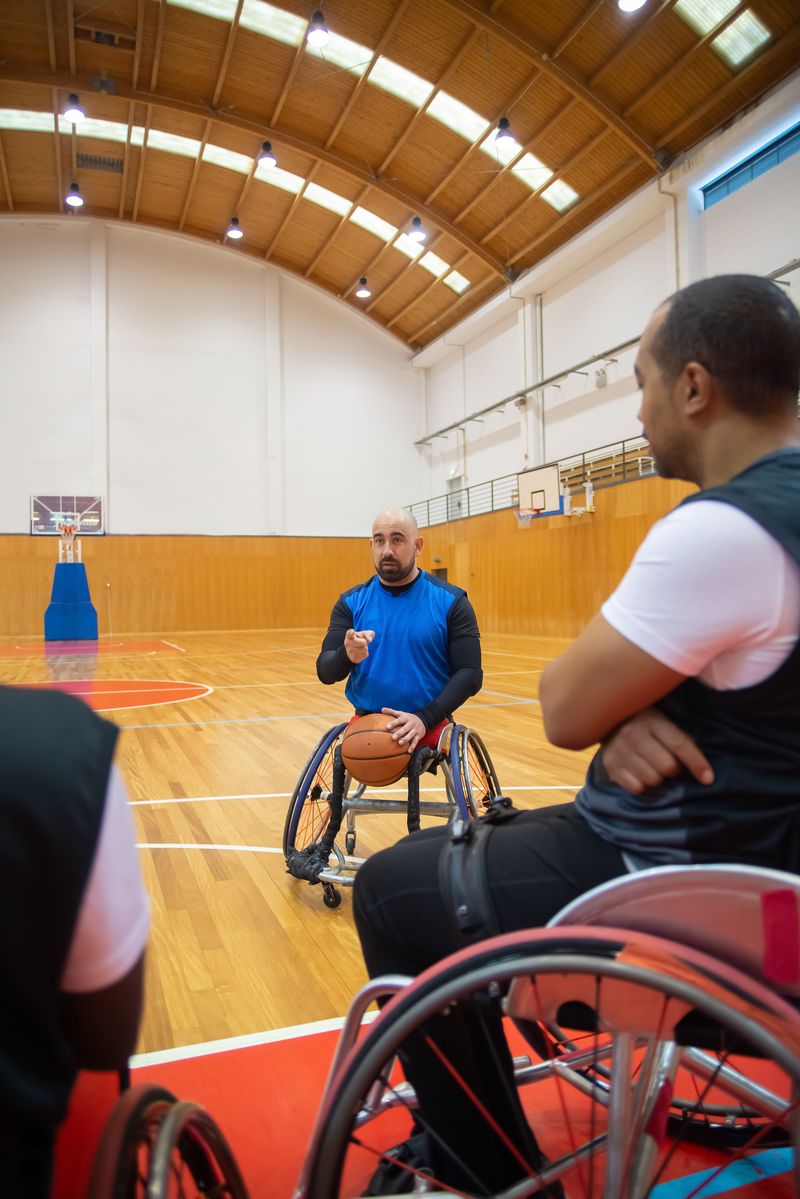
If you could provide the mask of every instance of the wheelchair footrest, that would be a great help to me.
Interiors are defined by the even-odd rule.
[[[318,883],[320,873],[328,867],[328,856],[322,856],[317,845],[313,844],[302,850],[293,849],[288,855],[286,862],[288,871],[293,877],[307,881],[311,884]]]

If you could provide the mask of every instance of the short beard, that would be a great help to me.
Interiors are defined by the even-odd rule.
[[[417,560],[413,558],[406,569],[401,572],[395,573],[390,573],[388,577],[384,575],[383,564],[376,565],[376,570],[380,578],[385,582],[389,582],[396,585],[406,581],[413,571]]]

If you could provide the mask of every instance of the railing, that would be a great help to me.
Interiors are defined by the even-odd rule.
[[[641,438],[623,440],[577,454],[548,465],[558,465],[562,495],[580,492],[589,481],[596,490],[655,474],[655,468],[649,444]],[[408,505],[420,528],[518,506],[517,472],[497,479]]]

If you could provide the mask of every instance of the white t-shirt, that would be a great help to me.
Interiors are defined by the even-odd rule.
[[[61,983],[64,992],[84,993],[103,989],[122,979],[131,969],[144,951],[148,939],[150,910],[149,899],[143,885],[134,827],[125,786],[117,767],[111,767],[98,842]]]
[[[706,500],[679,507],[656,524],[642,543],[620,585],[600,610],[609,624],[638,647],[674,671],[697,678],[715,690],[737,689],[757,683],[770,676],[792,651],[800,632],[800,569],[783,548],[754,519],[736,507],[720,501]]]

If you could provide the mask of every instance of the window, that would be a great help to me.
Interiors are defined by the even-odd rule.
[[[798,124],[727,173],[702,188],[704,208],[707,209],[744,186],[773,167],[800,151],[800,124]]]

